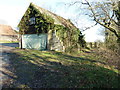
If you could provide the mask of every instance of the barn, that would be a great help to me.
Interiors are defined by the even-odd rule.
[[[84,46],[85,40],[84,42],[83,36],[79,29],[69,20],[64,19],[64,18],[53,13],[36,5],[32,3],[31,2],[28,8],[25,13],[21,19],[21,20],[18,26],[19,28],[20,39],[20,43],[19,44],[20,48],[34,49],[39,50],[48,50],[63,51],[63,52],[69,49],[76,47]]]
[[[14,42],[18,41],[18,37],[17,33],[13,30],[11,26],[7,25],[0,24],[0,42]]]

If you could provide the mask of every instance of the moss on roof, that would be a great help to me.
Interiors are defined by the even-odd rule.
[[[73,23],[71,22],[69,21],[71,20],[67,20],[62,17],[55,14],[49,11],[38,6],[32,3],[30,5],[37,9],[40,13],[47,15],[54,19],[54,24],[57,24],[62,25],[69,28],[76,28],[78,27],[75,27]]]

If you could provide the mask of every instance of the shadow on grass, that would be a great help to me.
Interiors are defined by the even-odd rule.
[[[73,61],[77,61],[82,60],[92,62],[98,62],[102,64],[106,65],[106,63],[101,61],[96,60],[98,61],[86,58],[78,57],[77,57],[64,54],[63,54],[60,52],[56,52],[50,51],[54,54],[59,56],[57,57],[61,57],[61,56],[65,58],[66,59],[72,60]]]
[[[60,63],[62,62],[61,59],[70,60],[75,62],[75,61],[79,60],[91,61],[89,62],[94,63],[94,60],[91,60],[83,58],[75,57],[52,51],[50,51],[49,54],[54,55],[56,56],[59,61],[60,62],[51,61],[47,60],[50,59],[55,59],[57,58],[50,57],[46,57],[38,56],[39,54],[43,55],[41,53],[37,54],[29,52],[30,54],[26,56],[24,54],[20,54],[11,52],[9,55],[10,55],[10,60],[12,68],[16,69],[14,71],[10,70],[18,77],[14,78],[13,77],[14,81],[11,85],[11,87],[24,87],[22,88],[28,87],[33,88],[31,87],[38,88],[66,88],[64,87],[71,88],[91,88],[95,87],[100,88],[98,87],[109,88],[115,88],[120,87],[118,80],[120,76],[116,73],[111,70],[101,67],[90,64],[76,64],[78,63],[72,64],[66,64]],[[35,57],[36,59],[31,58],[31,56]]]

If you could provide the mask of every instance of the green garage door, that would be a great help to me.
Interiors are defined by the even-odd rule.
[[[34,34],[24,34],[26,35],[22,35],[22,47],[24,48],[31,49],[42,50],[46,50],[47,48],[47,34],[38,34],[40,35]]]

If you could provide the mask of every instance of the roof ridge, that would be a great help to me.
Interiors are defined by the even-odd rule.
[[[72,27],[77,28],[73,23],[62,17],[48,10],[38,6],[39,5],[33,4],[32,2],[29,4],[33,6],[41,12],[39,13],[43,13],[46,14],[50,16],[55,20],[55,24],[57,24],[65,26],[71,28]]]

